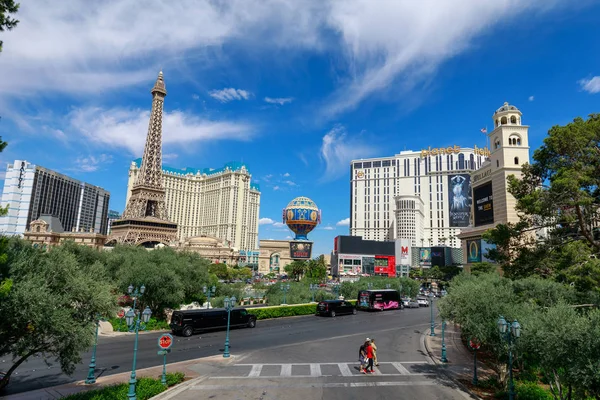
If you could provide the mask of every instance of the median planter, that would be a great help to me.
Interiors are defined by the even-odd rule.
[[[296,316],[316,314],[317,303],[311,303],[307,304],[287,305],[279,306],[261,307],[248,309],[248,312],[256,316],[257,320],[266,319]],[[356,300],[350,300],[349,303],[355,304]]]

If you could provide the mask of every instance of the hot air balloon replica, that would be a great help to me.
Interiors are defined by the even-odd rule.
[[[321,222],[321,211],[311,199],[306,197],[297,197],[291,201],[283,211],[283,221],[295,235],[295,239],[290,242],[290,257],[293,259],[310,259],[312,251],[312,242],[308,241],[307,235]]]

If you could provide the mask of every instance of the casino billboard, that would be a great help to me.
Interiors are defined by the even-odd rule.
[[[492,182],[486,183],[473,189],[474,215],[474,226],[478,226],[490,224],[494,222],[493,202]]]
[[[471,183],[469,174],[457,174],[448,176],[448,191],[449,213],[449,227],[468,227],[470,222],[471,212],[471,205],[472,201],[471,194]]]
[[[296,259],[301,260],[306,260],[311,259],[312,249],[312,242],[304,241],[290,241],[290,258],[296,260]]]

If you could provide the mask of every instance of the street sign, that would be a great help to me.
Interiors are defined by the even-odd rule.
[[[173,338],[171,334],[162,334],[158,339],[158,346],[161,350],[165,350],[170,349],[173,343]]]
[[[169,353],[170,353],[171,349],[168,349],[164,350],[160,350],[156,353],[159,355],[165,355]]]
[[[471,338],[469,342],[469,346],[474,350],[478,350],[480,348],[481,344],[476,338]]]

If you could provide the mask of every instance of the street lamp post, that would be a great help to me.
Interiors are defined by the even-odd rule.
[[[95,338],[92,356],[89,366],[88,376],[85,381],[86,384],[92,384],[96,383],[95,373],[96,361],[96,353],[98,337],[99,327],[99,323],[101,319],[100,315],[96,315],[96,321]]]
[[[399,287],[400,296],[402,297],[403,293],[403,286],[401,283]]]
[[[286,305],[286,294],[288,290],[289,292],[290,286],[289,282],[288,284],[281,284],[281,286],[280,287],[283,292],[283,301],[282,305]]]
[[[338,283],[334,283],[332,289],[333,291],[336,295],[338,298],[340,295],[340,284]]]
[[[432,292],[429,296],[430,302],[430,312],[431,316],[430,329],[430,336],[436,336],[434,330],[434,323],[433,304],[433,294]]]
[[[373,288],[373,283],[369,282],[368,284],[367,282],[367,287],[369,290]]]
[[[521,327],[517,320],[515,320],[511,323],[506,321],[503,316],[500,316],[497,322],[498,329],[501,337],[504,340],[508,343],[508,355],[509,383],[509,400],[514,400],[515,393],[514,389],[512,361],[512,347],[513,343],[520,337],[521,331]]]
[[[448,362],[446,354],[445,334],[445,328],[446,324],[445,320],[442,319],[441,331],[442,339],[441,357],[441,361],[442,363],[446,363]]]
[[[203,292],[207,297],[207,308],[211,308],[210,302],[211,296],[214,296],[216,292],[216,287],[214,286],[211,287],[203,286]]]
[[[236,299],[235,297],[225,297],[224,302],[224,306],[227,311],[227,325],[225,345],[224,350],[223,357],[226,358],[230,357],[229,346],[230,348],[229,340],[230,318],[230,314],[231,310],[235,307]]]
[[[309,289],[311,291],[312,295],[312,301],[314,304],[315,300],[315,293],[318,289],[320,287],[316,284],[310,284]]]
[[[125,315],[126,321],[130,331],[135,332],[134,350],[133,357],[133,362],[131,376],[129,384],[128,400],[136,400],[136,363],[138,344],[138,332],[145,329],[145,325],[149,320],[152,313],[148,306],[146,307],[142,313],[137,313],[137,317],[136,319],[135,306],[136,300],[144,294],[145,290],[145,286],[143,285],[138,289],[130,285],[128,288],[128,293],[134,297],[134,308],[130,309]]]
[[[386,289],[390,289],[391,287],[391,285],[390,284],[386,284]]]

